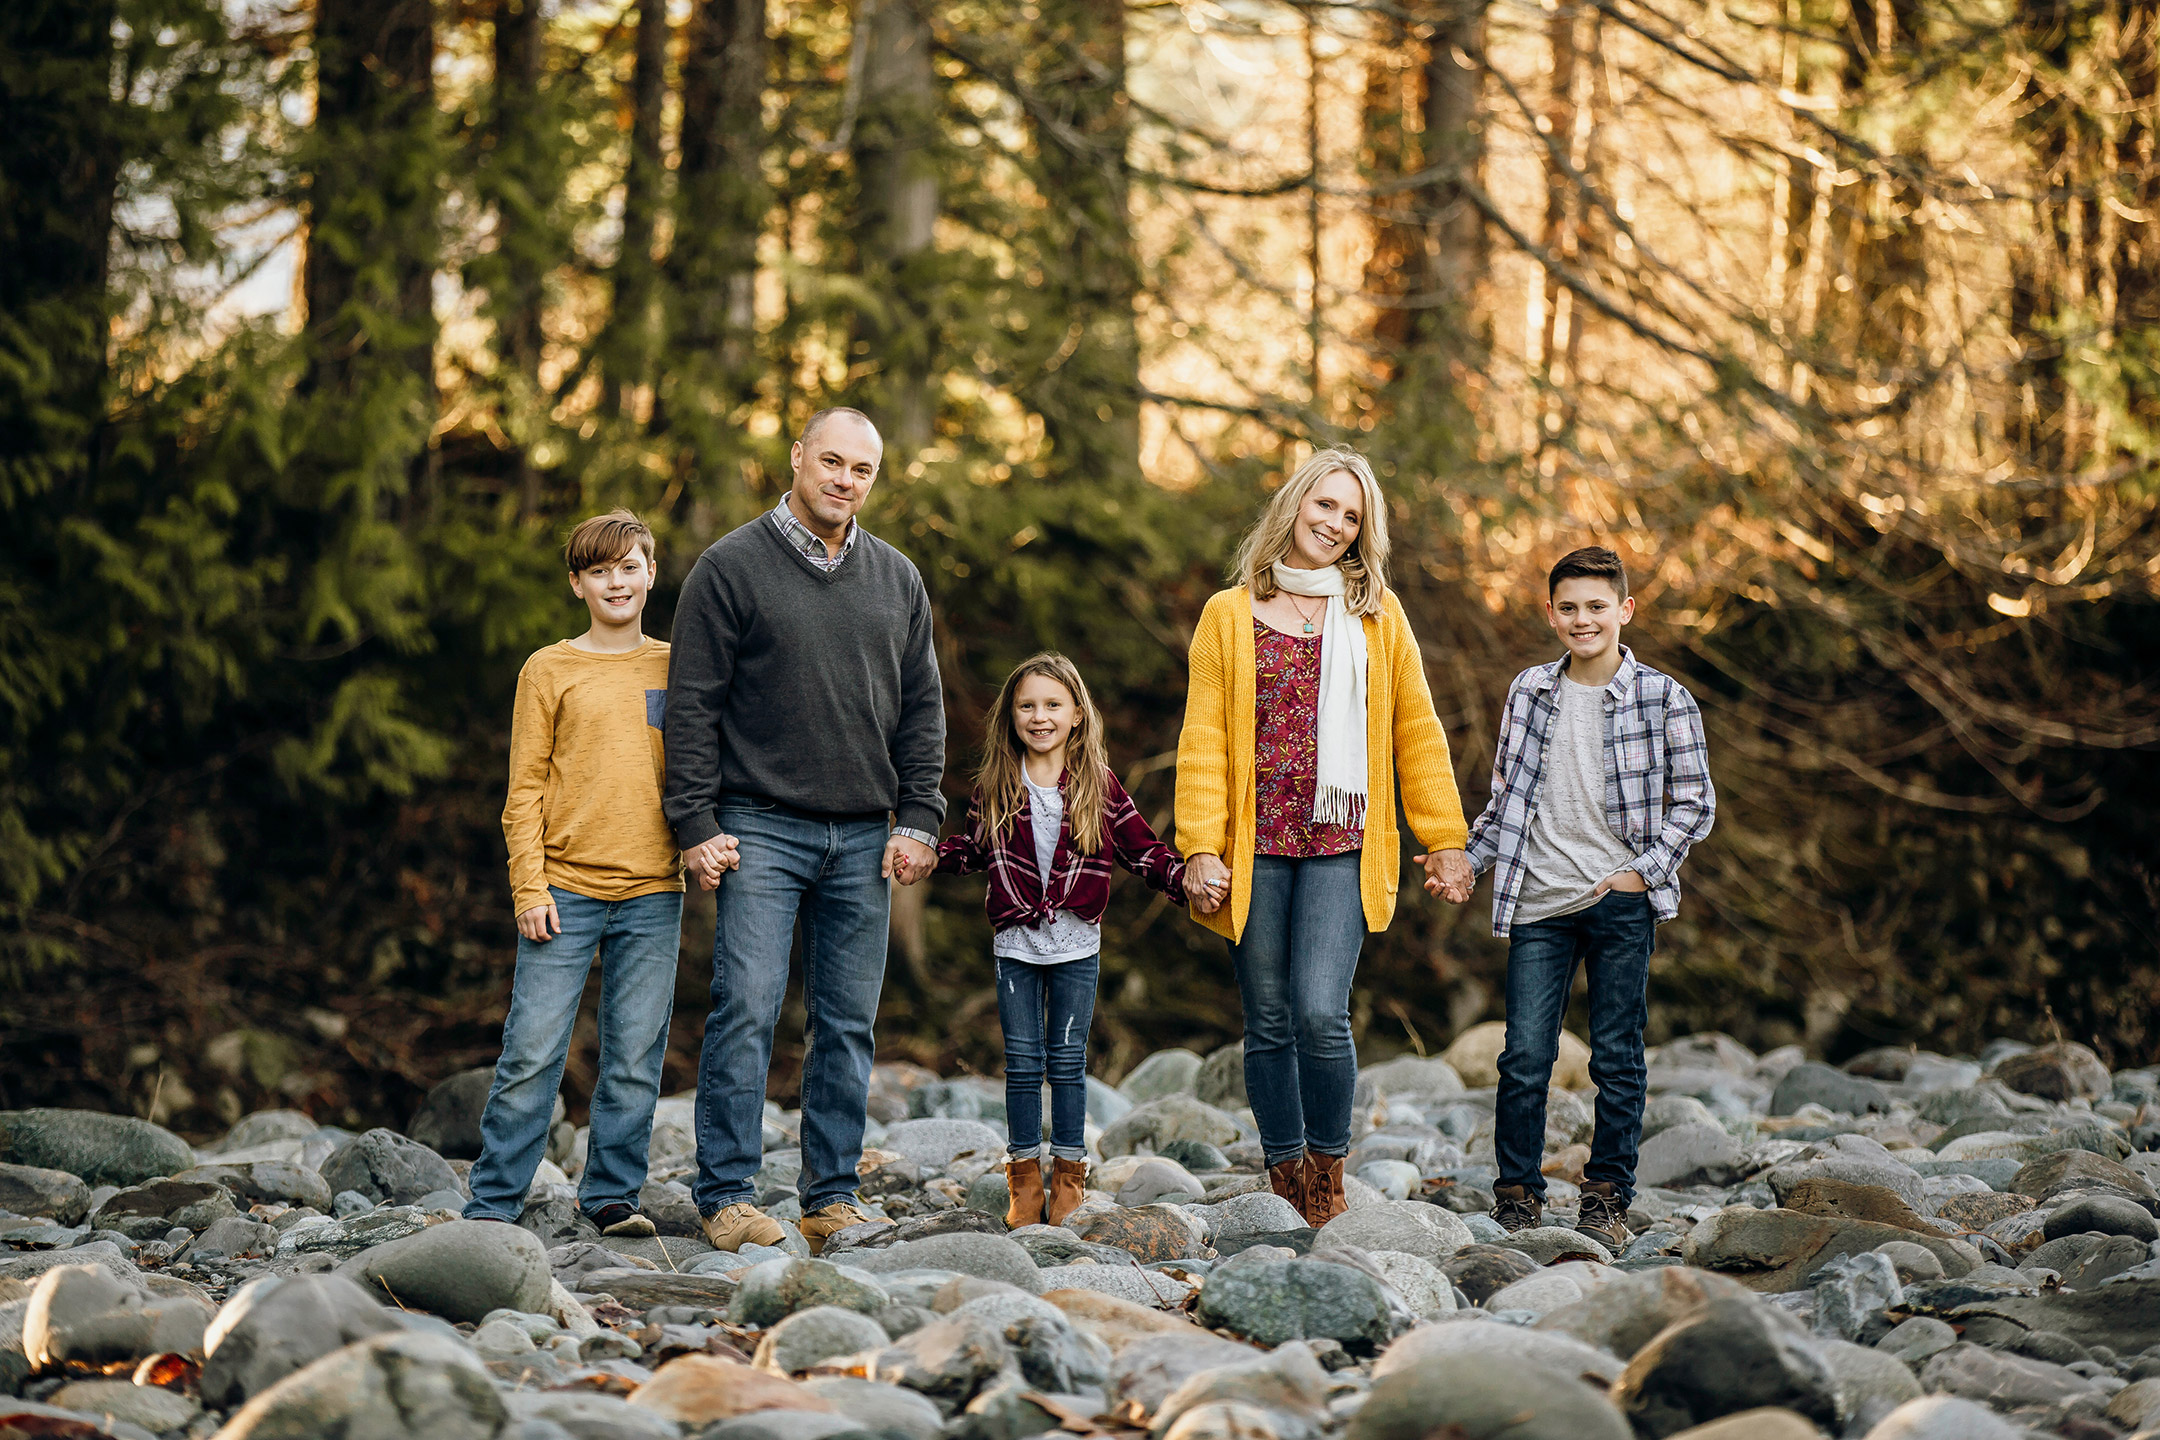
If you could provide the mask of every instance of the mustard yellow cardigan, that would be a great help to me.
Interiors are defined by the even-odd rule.
[[[1216,593],[1202,612],[1190,651],[1188,704],[1179,744],[1174,814],[1178,849],[1186,856],[1216,853],[1231,867],[1230,900],[1211,916],[1192,911],[1194,921],[1234,941],[1241,936],[1249,912],[1256,837],[1256,659],[1250,594],[1241,586]],[[1469,837],[1448,744],[1433,705],[1417,645],[1397,596],[1389,591],[1380,614],[1363,618],[1368,652],[1368,806],[1359,882],[1369,931],[1384,931],[1394,913],[1401,866],[1392,798],[1400,755],[1401,797],[1411,831],[1430,850],[1463,848]]]

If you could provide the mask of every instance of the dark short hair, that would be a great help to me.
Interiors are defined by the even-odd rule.
[[[653,562],[655,550],[652,532],[633,512],[619,508],[606,514],[587,518],[572,529],[565,543],[564,554],[568,570],[573,573],[620,560],[634,548],[642,549],[649,564]]]
[[[1624,565],[1616,552],[1607,547],[1591,546],[1577,549],[1562,557],[1553,567],[1549,575],[1548,598],[1562,581],[1575,578],[1599,579],[1610,583],[1623,601],[1629,596],[1629,587]]]
[[[819,431],[828,421],[843,417],[856,419],[872,430],[873,434],[881,434],[870,417],[859,409],[845,406],[832,406],[814,413],[804,425],[799,442],[806,447],[812,442]]]

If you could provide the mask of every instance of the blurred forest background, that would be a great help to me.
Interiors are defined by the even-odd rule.
[[[567,524],[618,503],[654,522],[670,588],[711,539],[774,502],[801,419],[834,402],[876,414],[891,448],[865,522],[916,559],[938,606],[957,791],[997,680],[1039,645],[1074,654],[1109,714],[1115,759],[1148,815],[1167,829],[1189,626],[1269,485],[1314,444],[1347,439],[1373,454],[1392,499],[1396,565],[1473,811],[1486,796],[1497,705],[1513,673],[1553,652],[1537,608],[1553,557],[1595,539],[1628,557],[1643,606],[1631,642],[1704,699],[1722,805],[1654,967],[1651,1039],[1707,1027],[1839,1057],[1882,1043],[1969,1050],[1990,1034],[2084,1039],[2118,1065],[2160,1048],[2160,0],[13,0],[0,17],[0,1102],[125,1108],[200,1133],[267,1103],[398,1124],[429,1081],[495,1057],[514,944],[498,825],[513,677],[528,652],[585,624],[559,566]],[[1220,944],[1126,881],[1108,921],[1096,1068],[1113,1076],[1150,1048],[1234,1039],[1237,999]],[[1463,911],[1415,895],[1365,956],[1355,1019],[1368,1057],[1425,1048],[1498,1011],[1504,954],[1482,889]],[[999,1063],[979,883],[937,881],[900,905],[881,1041],[889,1055],[993,1071]],[[689,1084],[703,1010],[710,904],[689,922],[668,1088]],[[590,1084],[589,1036],[566,1090]]]

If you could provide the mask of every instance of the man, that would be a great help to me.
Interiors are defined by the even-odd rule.
[[[782,1226],[755,1207],[752,1178],[760,1166],[765,1084],[798,915],[802,923],[807,1020],[802,1085],[801,1232],[815,1254],[832,1233],[866,1219],[853,1203],[887,940],[890,878],[929,873],[943,810],[944,723],[928,596],[912,563],[854,522],[878,475],[883,440],[866,415],[842,407],[814,415],[791,452],[792,486],[778,506],[709,546],[685,582],[675,619],[667,705],[665,813],[689,868],[703,884],[733,859],[740,865],[718,888],[711,1004],[701,1058],[697,1105],[699,1173],[693,1193],[708,1241],[721,1250],[780,1243]]]

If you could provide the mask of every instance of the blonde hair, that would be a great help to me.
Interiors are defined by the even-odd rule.
[[[1385,501],[1369,461],[1347,446],[1318,450],[1278,488],[1240,546],[1228,576],[1231,584],[1244,583],[1255,601],[1264,601],[1277,593],[1272,567],[1291,553],[1293,526],[1308,495],[1319,482],[1331,474],[1347,473],[1359,484],[1363,499],[1358,535],[1337,562],[1346,580],[1345,606],[1351,615],[1361,617],[1381,612],[1385,590],[1385,570],[1390,551]]]
[[[1023,662],[1008,677],[999,692],[985,736],[982,757],[975,778],[981,828],[976,840],[986,847],[995,844],[1015,822],[1025,797],[1022,747],[1012,713],[1019,684],[1029,676],[1041,676],[1066,688],[1079,715],[1068,743],[1065,771],[1065,814],[1076,849],[1089,855],[1101,852],[1105,842],[1106,778],[1109,772],[1101,717],[1083,680],[1070,660],[1056,652],[1044,651]]]

